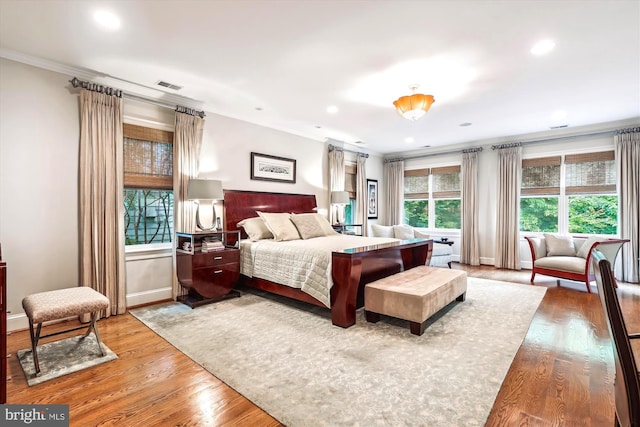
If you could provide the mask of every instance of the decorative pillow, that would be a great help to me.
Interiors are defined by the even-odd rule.
[[[310,215],[314,216],[320,225],[320,226],[324,232],[325,236],[332,236],[330,235],[341,234],[336,231],[333,228],[327,219],[321,215],[316,213],[312,213],[310,214],[302,214],[305,215]]]
[[[274,237],[267,227],[262,218],[258,217],[245,219],[236,224],[238,225],[236,226],[244,228],[250,240],[255,241],[263,239],[270,239]]]
[[[371,225],[372,231],[372,236],[375,237],[385,237],[392,238],[394,237],[394,233],[393,226],[385,226],[377,224],[373,224]]]
[[[289,213],[271,213],[257,212],[273,235],[275,241],[283,241],[296,240],[300,239],[300,235],[297,230],[293,222],[291,222]]]
[[[409,225],[404,224],[402,225],[394,225],[393,227],[394,237],[397,239],[405,240],[414,238],[414,231],[413,227]]]
[[[576,256],[576,252],[572,236],[560,235],[556,234],[544,233],[546,243],[547,251],[547,256]]]
[[[604,239],[600,237],[596,236],[590,236],[582,245],[578,251],[577,250],[576,256],[581,257],[586,259],[592,246],[594,243],[603,241]]]
[[[419,238],[430,239],[430,235],[428,234],[423,233],[416,229],[414,229],[414,236],[415,238]]]
[[[315,216],[319,214],[292,214],[290,217],[291,223],[292,221],[303,240],[318,237],[326,236],[326,232],[322,228],[321,224]]]

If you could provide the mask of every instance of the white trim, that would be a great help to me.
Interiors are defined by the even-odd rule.
[[[156,129],[172,132],[175,132],[175,126],[173,125],[153,120],[139,118],[128,115],[124,115],[123,120],[125,124],[129,124],[134,125]]]
[[[126,303],[127,307],[135,306],[154,302],[168,299],[172,299],[172,287],[166,287],[140,292],[126,295]]]
[[[165,258],[169,258],[173,256],[173,244],[169,241],[168,243],[137,245],[125,246],[125,261],[135,261],[148,259]]]

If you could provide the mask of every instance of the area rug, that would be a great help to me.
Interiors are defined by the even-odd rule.
[[[82,340],[82,336],[77,336],[44,344],[37,347],[40,370],[40,374],[36,376],[33,358],[32,349],[18,350],[17,355],[30,387],[34,385],[116,359],[117,355],[102,343],[105,355],[100,355],[95,335],[92,333]]]
[[[133,315],[196,362],[287,426],[484,426],[501,384],[524,337],[534,314],[545,293],[546,288],[469,278],[466,302],[453,302],[431,319],[422,337],[410,334],[407,322],[385,317],[376,324],[367,323],[362,310],[358,310],[356,325],[346,329],[331,325],[329,311],[282,298],[245,292],[241,297],[192,309],[179,303],[169,303],[132,310]]]

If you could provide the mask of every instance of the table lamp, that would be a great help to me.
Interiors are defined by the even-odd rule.
[[[339,210],[339,206],[343,206],[343,210],[345,205],[350,203],[349,194],[347,191],[331,191],[331,204],[336,206],[336,218],[337,224],[341,224]]]
[[[205,231],[212,230],[216,228],[215,224],[217,219],[215,208],[215,201],[224,198],[221,181],[217,180],[195,179],[191,179],[188,184],[187,199],[195,201],[197,206],[196,213],[196,224],[199,229]],[[211,200],[212,210],[212,222],[210,227],[205,227],[201,225],[199,213],[200,203],[203,200]]]

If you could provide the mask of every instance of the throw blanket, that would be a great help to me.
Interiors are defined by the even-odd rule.
[[[331,252],[340,250],[397,241],[397,239],[343,235],[336,235],[303,240],[277,242],[270,239],[253,242],[245,240],[240,243],[241,257],[240,270],[243,275],[262,279],[299,289],[314,297],[326,306],[330,308],[330,290],[333,285],[331,261]]]

